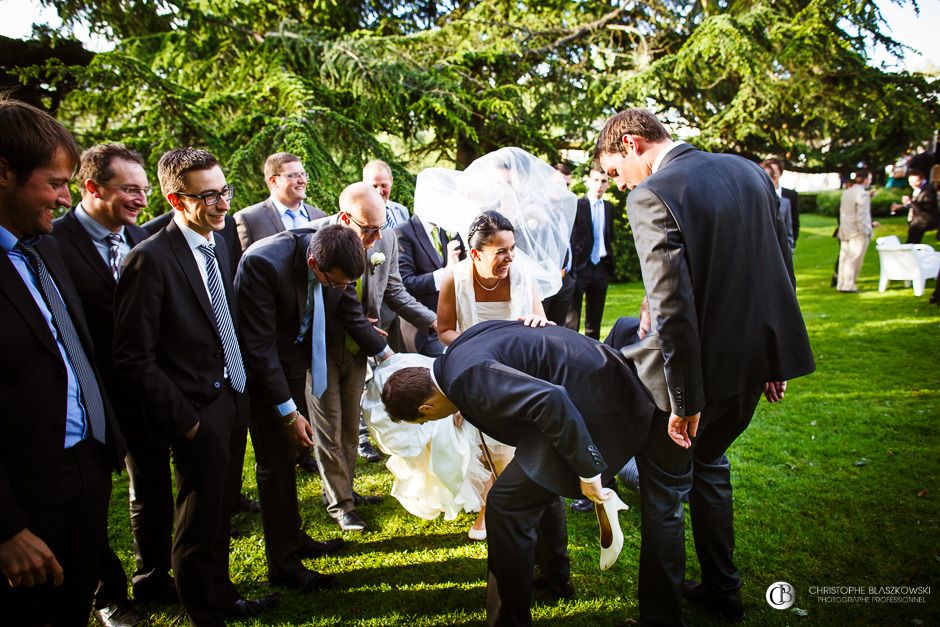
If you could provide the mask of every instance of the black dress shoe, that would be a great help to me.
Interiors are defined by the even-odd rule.
[[[729,622],[737,622],[742,620],[745,614],[739,590],[728,592],[715,591],[703,584],[690,580],[684,580],[683,585],[683,591],[685,599],[708,608],[715,610],[722,619]]]
[[[548,592],[554,599],[558,600],[562,599],[567,600],[572,600],[575,596],[575,590],[570,579],[562,583],[550,582],[541,572],[536,572],[533,579],[533,586],[538,589]]]
[[[362,495],[354,491],[353,493],[354,505],[356,506],[367,505],[371,505],[378,504],[382,502],[383,498],[382,496],[372,495]]]
[[[119,601],[94,609],[94,614],[104,627],[133,627],[140,624],[144,621],[144,617],[140,615],[129,601]]]
[[[250,498],[244,494],[240,494],[236,507],[236,510],[240,512],[255,513],[260,513],[261,509],[260,501],[255,499]]]
[[[590,499],[584,498],[574,499],[570,504],[570,508],[574,511],[583,513],[588,512],[594,512],[594,503]]]
[[[338,524],[343,531],[363,531],[366,526],[365,522],[355,510],[351,510],[336,519]]]
[[[379,452],[375,450],[370,441],[359,443],[358,448],[358,455],[369,462],[379,462],[382,458]]]
[[[258,616],[267,609],[274,605],[279,599],[280,595],[277,593],[273,593],[254,599],[248,599],[240,598],[230,607],[226,614],[227,618],[249,618]]]
[[[331,587],[335,584],[336,576],[324,574],[310,570],[305,571],[286,577],[270,577],[269,580],[271,584],[299,590],[303,594],[311,593],[323,589]]]
[[[315,459],[311,456],[307,456],[298,462],[297,467],[300,470],[307,473],[317,475],[319,474],[319,470]]]
[[[317,541],[307,537],[300,542],[300,545],[296,555],[302,558],[316,558],[336,551],[344,545],[344,540],[341,538],[336,538],[325,541]]]
[[[134,601],[138,603],[179,603],[179,598],[176,590],[175,583],[172,577],[168,576],[158,580],[147,580],[133,586],[133,593]]]

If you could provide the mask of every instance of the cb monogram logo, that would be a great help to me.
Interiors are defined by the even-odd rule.
[[[791,607],[795,602],[795,590],[793,586],[786,582],[781,581],[772,583],[768,588],[765,595],[767,603],[773,608],[777,610],[785,610]]]

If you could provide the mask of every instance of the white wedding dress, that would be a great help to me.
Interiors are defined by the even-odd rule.
[[[480,460],[480,431],[465,421],[460,428],[455,426],[452,417],[420,424],[392,422],[381,403],[381,391],[389,376],[404,367],[417,366],[430,367],[434,359],[418,354],[399,352],[374,369],[372,377],[367,385],[362,404],[364,418],[374,442],[389,458],[385,464],[395,478],[391,493],[412,515],[431,520],[442,514],[446,520],[453,520],[461,511],[478,512],[483,504],[482,491],[490,475]],[[532,312],[535,288],[524,262],[517,266],[518,256],[510,271],[511,302],[477,302],[474,295],[471,261],[466,260],[457,264],[454,270],[457,305],[457,327],[460,332],[481,321],[514,319]],[[482,435],[495,460],[511,459],[514,448]]]

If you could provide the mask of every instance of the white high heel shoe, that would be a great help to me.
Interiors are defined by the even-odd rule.
[[[595,511],[598,519],[600,530],[600,569],[606,571],[616,562],[622,549],[624,539],[618,518],[618,510],[628,510],[629,506],[622,502],[618,495],[615,493],[602,504],[595,503]]]

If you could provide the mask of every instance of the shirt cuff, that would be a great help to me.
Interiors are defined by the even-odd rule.
[[[381,361],[387,358],[391,355],[391,348],[386,345],[383,350],[378,353],[376,353],[373,357]]]
[[[297,406],[293,399],[288,399],[288,400],[275,406],[276,409],[281,417],[285,417],[297,410]]]
[[[580,480],[585,483],[591,483],[601,478],[601,474],[598,474],[590,478],[580,477],[579,478]]]
[[[445,272],[445,268],[439,268],[432,273],[435,289],[439,292],[441,289],[443,278]]]

